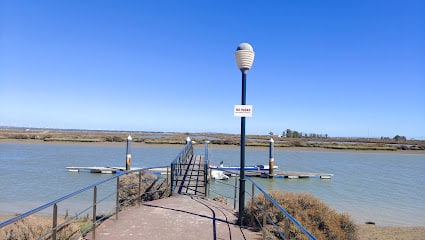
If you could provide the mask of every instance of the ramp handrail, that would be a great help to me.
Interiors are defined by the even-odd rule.
[[[263,215],[263,219],[261,220],[257,218],[257,222],[259,226],[263,229],[263,234],[268,235],[264,230],[265,225],[268,223],[273,226],[273,227],[279,235],[280,238],[285,240],[289,239],[289,224],[291,223],[295,225],[301,232],[311,240],[316,240],[316,238],[301,224],[289,213],[274,199],[260,186],[255,182],[252,178],[245,176],[245,179],[251,182],[252,192],[246,191],[245,192],[250,198],[253,204],[259,209],[260,209]],[[266,210],[261,207],[266,205],[265,204],[256,202],[254,197],[255,189],[256,189],[275,207],[285,216],[287,221],[285,221],[284,231],[280,230],[278,225],[275,223],[270,215],[268,215]],[[237,192],[239,188],[237,185],[239,176],[238,172],[224,170],[220,170],[227,173],[228,175],[235,176],[234,184],[231,184],[232,180],[225,181],[221,181],[217,180],[214,182],[235,188],[234,189],[234,197],[222,195],[212,190],[214,194],[228,198],[233,199],[234,203],[234,207],[236,210],[237,196]]]
[[[183,172],[186,161],[189,158],[193,155],[193,146],[191,141],[188,141],[185,146],[171,163],[171,180],[170,178],[171,184],[170,191],[172,194],[175,190],[177,186],[178,179],[184,174]]]
[[[140,200],[144,193],[140,193],[141,185],[141,173],[147,170],[162,168],[168,168],[168,166],[159,166],[157,167],[145,168],[123,172],[119,172],[114,176],[108,178],[77,190],[71,193],[26,212],[0,223],[0,229],[24,219],[25,218],[40,212],[50,207],[53,207],[52,223],[53,222],[51,230],[44,233],[35,239],[45,239],[47,238],[55,240],[58,231],[75,220],[79,217],[83,217],[85,214],[89,215],[89,211],[91,210],[92,217],[91,222],[87,228],[77,235],[81,236],[86,234],[90,231],[92,231],[92,239],[95,239],[95,229],[97,224],[109,217],[115,215],[117,220],[120,207],[119,196],[120,190],[129,188],[129,186],[122,186],[120,189],[119,181],[121,176],[133,173],[139,173],[139,178],[138,187],[139,191],[137,197]],[[91,190],[93,191],[92,198],[92,204],[78,213],[72,217],[59,224],[58,223],[58,205],[66,200]],[[112,210],[109,211],[110,215],[104,215],[99,218],[98,213],[96,209],[98,205],[115,195],[115,204]],[[97,191],[99,186],[108,183],[116,184],[115,188],[116,190],[99,200],[97,198]],[[158,191],[151,191],[150,193]],[[166,178],[165,181],[169,181]]]

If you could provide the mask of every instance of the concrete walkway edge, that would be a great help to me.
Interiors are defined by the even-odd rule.
[[[197,196],[191,195],[179,195],[143,203],[139,206],[134,206],[120,212],[118,221],[113,217],[102,223],[96,230],[96,240],[126,239],[130,240],[135,239],[220,239],[262,239],[261,233],[252,231],[248,229],[236,225],[237,217],[237,213],[229,206],[212,200]],[[89,234],[87,239],[91,239],[91,234]]]

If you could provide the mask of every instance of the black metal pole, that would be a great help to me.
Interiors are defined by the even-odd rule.
[[[241,224],[242,227],[244,217],[245,197],[245,121],[245,117],[241,117],[241,129],[240,150],[240,168],[239,201],[239,213],[238,220],[240,226]],[[246,71],[242,69],[242,105],[246,105]]]

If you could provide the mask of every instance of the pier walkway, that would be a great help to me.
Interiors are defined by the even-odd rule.
[[[247,239],[262,239],[262,234],[240,226],[237,223],[237,212],[228,205],[215,201],[206,198],[206,185],[208,181],[208,167],[204,156],[188,154],[179,158],[172,163],[171,170],[172,176],[171,178],[172,186],[175,186],[172,196],[158,200],[141,203],[140,206],[134,206],[118,212],[118,219],[112,218],[108,219],[97,227],[94,233],[90,234],[87,239],[107,240],[118,239],[125,239],[129,240],[136,239],[209,239],[230,239],[234,240]]]
[[[230,207],[224,204],[198,196],[192,195],[176,195],[171,197],[143,203],[139,206],[135,206],[120,212],[117,220],[111,218],[102,223],[96,230],[96,239],[100,240],[125,239],[129,240],[150,239],[185,239],[189,240],[194,239],[230,239],[234,240],[245,239],[262,239],[261,232],[256,232],[243,228],[236,224],[237,220],[236,212]],[[88,239],[92,239],[92,235],[88,234]]]

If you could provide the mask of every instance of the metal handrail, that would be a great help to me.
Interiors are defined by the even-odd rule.
[[[93,184],[80,189],[69,194],[47,203],[36,208],[21,214],[17,216],[5,221],[1,223],[0,224],[0,228],[4,227],[10,224],[20,220],[26,217],[41,211],[56,204],[81,193],[93,188],[104,183],[116,178],[118,176],[114,176]]]
[[[193,146],[191,141],[188,141],[185,146],[171,163],[171,187],[170,192],[172,193],[176,190],[178,180],[182,175],[183,166],[188,158],[189,157],[194,154],[193,153]]]
[[[9,219],[5,221],[0,223],[0,229],[9,225],[17,222],[27,217],[37,213],[49,207],[53,207],[53,214],[52,219],[53,225],[51,231],[44,233],[43,237],[51,235],[51,239],[56,239],[56,231],[68,223],[75,219],[75,217],[59,225],[57,225],[57,208],[58,204],[70,198],[78,195],[89,190],[94,190],[93,197],[93,204],[78,213],[77,215],[81,215],[85,212],[92,208],[93,210],[93,220],[91,225],[89,229],[93,229],[93,237],[95,234],[94,228],[95,230],[96,224],[100,221],[96,217],[96,206],[100,203],[106,200],[106,197],[98,201],[96,200],[97,190],[98,186],[111,181],[116,180],[116,195],[115,214],[117,218],[120,205],[118,201],[119,190],[119,179],[121,176],[133,173],[139,173],[139,186],[140,184],[140,172],[156,168],[167,168],[170,166],[158,166],[154,167],[145,168],[123,172],[120,172],[113,176],[90,185],[79,189],[71,193],[49,202],[31,210]],[[113,194],[109,195],[112,196]]]
[[[274,206],[278,208],[281,213],[282,213],[294,224],[305,234],[311,239],[315,240],[316,238],[302,225],[290,214],[275,200],[263,189],[253,180],[249,177],[247,177],[245,178],[249,181],[271,202]]]
[[[266,212],[265,210],[261,208],[259,203],[255,202],[254,195],[254,188],[257,188],[264,196],[267,199],[284,215],[285,215],[290,222],[291,222],[307,236],[310,240],[316,240],[316,238],[301,224],[289,213],[274,199],[260,186],[255,182],[252,178],[245,176],[245,179],[252,183],[252,193],[249,193],[249,190],[244,193],[250,196],[253,202],[264,214],[267,220],[275,229],[283,239],[287,239],[288,233],[289,232],[283,233],[272,219]],[[235,188],[235,193],[233,197],[234,203],[234,207],[236,210],[237,195],[236,193],[239,188],[237,185],[239,176],[238,172],[231,171],[225,170],[221,170],[228,174],[236,177],[234,185],[223,181],[216,181],[216,183],[220,183],[229,186],[229,185]],[[288,223],[285,221],[285,229],[289,229]],[[261,227],[264,227],[264,219],[262,225],[259,221]],[[228,198],[229,196],[220,195]],[[216,192],[216,194],[221,195]]]

